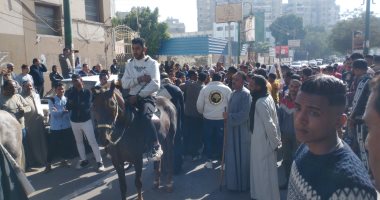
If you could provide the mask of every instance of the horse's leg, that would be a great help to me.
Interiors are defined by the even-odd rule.
[[[121,198],[122,200],[126,200],[127,198],[127,193],[126,195],[127,189],[127,187],[125,175],[124,164],[123,162],[119,163],[119,162],[113,160],[113,164],[115,168],[118,175],[119,185],[121,194]]]
[[[173,182],[174,164],[173,166],[174,160],[174,144],[172,139],[170,138],[172,137],[169,137],[165,139],[165,144],[166,146],[164,155],[165,157],[164,161],[168,163],[165,165],[167,168],[167,178],[166,191],[168,192],[172,192],[173,190],[173,186],[174,182]]]
[[[137,199],[139,200],[143,200],[142,193],[142,172],[143,160],[141,156],[140,158],[136,160],[135,165],[135,170],[136,174],[135,179],[135,185],[137,189],[138,194]]]
[[[153,187],[154,189],[158,189],[160,185],[160,181],[161,169],[161,161],[156,161],[152,164],[154,164],[155,178],[153,183]]]

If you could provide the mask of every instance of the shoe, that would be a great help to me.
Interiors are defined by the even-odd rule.
[[[214,168],[213,167],[211,160],[208,160],[205,164],[205,168],[210,169]]]
[[[152,153],[151,151],[150,157],[153,161],[157,161],[161,160],[161,155],[162,157],[163,152],[160,145],[156,145],[158,146],[154,146],[152,149]]]
[[[79,164],[75,167],[78,169],[82,169],[88,166],[89,165],[89,161],[87,160],[83,160],[77,163]]]
[[[49,164],[47,165],[46,166],[44,172],[45,173],[49,173],[52,169],[50,164]]]
[[[104,164],[101,162],[97,162],[97,171],[102,172],[106,171],[105,170]]]
[[[63,160],[60,162],[60,166],[63,167],[70,168],[70,165],[68,161],[67,160]]]

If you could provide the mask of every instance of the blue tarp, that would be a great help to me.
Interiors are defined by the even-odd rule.
[[[228,41],[224,39],[215,38],[208,36],[192,36],[194,37],[171,38],[162,42],[159,51],[159,55],[165,55],[169,56],[180,55],[185,56],[206,55],[212,54],[227,55],[228,53]],[[232,52],[233,56],[237,56],[237,42],[232,42]]]

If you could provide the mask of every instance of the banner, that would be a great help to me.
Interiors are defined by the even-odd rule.
[[[300,42],[301,44],[300,40],[288,40],[288,44],[289,48],[300,47]]]
[[[245,22],[245,26],[244,30],[245,34],[246,42],[251,42],[255,41],[255,18],[253,17],[249,17],[247,18],[246,18]]]
[[[285,58],[289,57],[289,47],[287,46],[276,46],[275,49],[276,56],[277,58],[282,57],[280,58]]]
[[[216,12],[215,23],[237,22],[242,20],[242,4],[240,3],[236,3],[232,4],[227,4],[217,5],[215,14]]]

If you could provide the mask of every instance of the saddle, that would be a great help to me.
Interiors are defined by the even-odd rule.
[[[125,106],[125,110],[124,115],[125,119],[126,127],[129,127],[133,122],[138,114],[138,110],[136,107],[129,104],[126,104]],[[151,119],[156,126],[157,130],[159,129],[160,120],[160,116],[161,114],[158,108],[157,110],[157,107]]]

